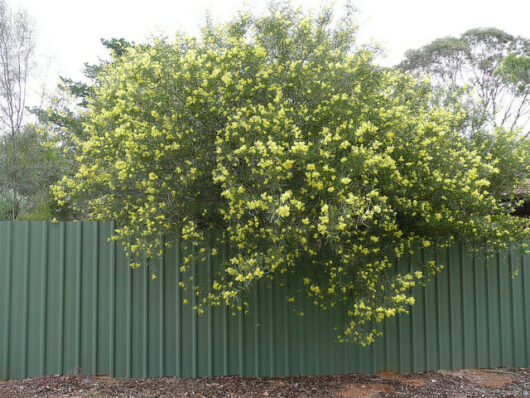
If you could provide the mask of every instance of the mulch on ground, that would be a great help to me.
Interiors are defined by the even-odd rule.
[[[38,397],[62,398],[89,397],[143,398],[148,397],[269,397],[350,397],[373,398],[412,397],[530,397],[530,368],[502,368],[497,369],[446,371],[436,371],[413,374],[396,374],[389,372],[382,372],[376,375],[357,375],[262,378],[218,377],[214,378],[184,379],[176,377],[123,379],[77,375],[49,376],[20,380],[0,381],[0,397]]]

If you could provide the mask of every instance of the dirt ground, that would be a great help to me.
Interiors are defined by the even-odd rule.
[[[407,397],[530,397],[530,368],[500,368],[502,369],[480,370],[441,371],[412,374],[397,374],[386,372],[368,376],[354,375],[271,378],[254,378],[226,377],[191,379],[181,379],[173,377],[141,379],[115,379],[107,377],[94,377],[74,375],[52,376],[0,382],[0,397],[46,397],[61,398],[102,397],[133,398],[154,397],[334,397],[340,398],[355,397],[366,398]]]

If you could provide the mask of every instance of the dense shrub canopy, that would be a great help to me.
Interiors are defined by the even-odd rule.
[[[88,208],[88,218],[117,220],[117,236],[134,256],[156,256],[163,247],[162,237],[174,232],[197,253],[184,258],[183,271],[217,252],[209,249],[205,229],[222,229],[234,249],[208,288],[197,291],[202,303],[226,303],[242,308],[248,286],[265,277],[277,278],[287,271],[298,272],[308,294],[322,307],[344,305],[348,320],[343,335],[368,344],[374,339],[371,323],[407,310],[413,302],[409,289],[440,266],[430,261],[402,276],[389,273],[394,258],[431,245],[448,245],[456,238],[494,248],[516,245],[524,235],[523,221],[509,216],[509,209],[490,190],[490,183],[500,171],[495,165],[504,159],[494,158],[486,147],[475,148],[458,132],[466,111],[457,107],[452,110],[431,106],[429,85],[400,72],[385,70],[372,63],[373,51],[355,46],[354,32],[348,19],[331,28],[329,11],[312,18],[286,7],[259,19],[243,14],[227,25],[205,27],[200,38],[179,37],[174,41],[157,40],[150,45],[134,46],[101,69],[85,127],[88,139],[81,144],[80,170],[54,188],[59,202],[68,200]],[[506,184],[515,186],[529,165],[523,149],[501,154],[518,169]],[[303,270],[296,269],[303,255],[305,264]]]

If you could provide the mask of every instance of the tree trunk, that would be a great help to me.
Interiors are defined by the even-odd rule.
[[[17,174],[17,167],[16,136],[16,132],[12,130],[12,151],[11,174],[11,187],[13,192],[12,197],[13,197],[12,210],[12,220],[16,220],[18,213],[18,197]]]

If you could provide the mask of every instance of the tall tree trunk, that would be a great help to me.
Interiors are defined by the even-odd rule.
[[[11,182],[13,194],[12,213],[12,220],[16,220],[18,216],[18,201],[17,170],[17,164],[16,141],[16,136],[13,132],[12,137],[12,159]]]

